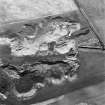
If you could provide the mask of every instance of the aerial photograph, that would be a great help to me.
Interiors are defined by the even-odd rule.
[[[0,0],[0,105],[105,105],[105,0]]]

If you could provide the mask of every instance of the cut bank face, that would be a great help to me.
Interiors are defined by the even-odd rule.
[[[41,32],[43,33],[38,35],[37,34],[39,33],[34,32],[33,34],[33,38],[29,38],[31,37],[29,36],[28,35],[22,38],[21,40],[17,39],[16,40],[12,39],[11,40],[10,42],[11,52],[12,55],[20,57],[21,56],[36,55],[36,53],[45,51],[48,52],[48,43],[50,43],[54,42],[59,45],[58,48],[55,44],[54,48],[54,52],[55,51],[61,54],[66,53],[72,48],[72,49],[76,49],[74,48],[75,46],[75,41],[73,39],[67,40],[69,39],[65,40],[62,38],[69,37],[70,37],[72,33],[79,30],[80,28],[80,24],[78,23],[72,24],[72,22],[70,25],[68,21],[68,25],[66,22],[53,22],[53,24],[51,23],[47,24],[49,25],[43,28],[45,29],[43,30],[45,31],[47,27],[48,30],[49,28],[48,32]],[[64,43],[65,42],[65,45],[60,47],[59,48],[60,44]],[[64,40],[64,41],[60,41],[60,39],[63,40]],[[42,30],[39,31],[43,31],[39,26],[40,29]],[[62,50],[65,49],[64,51]]]

